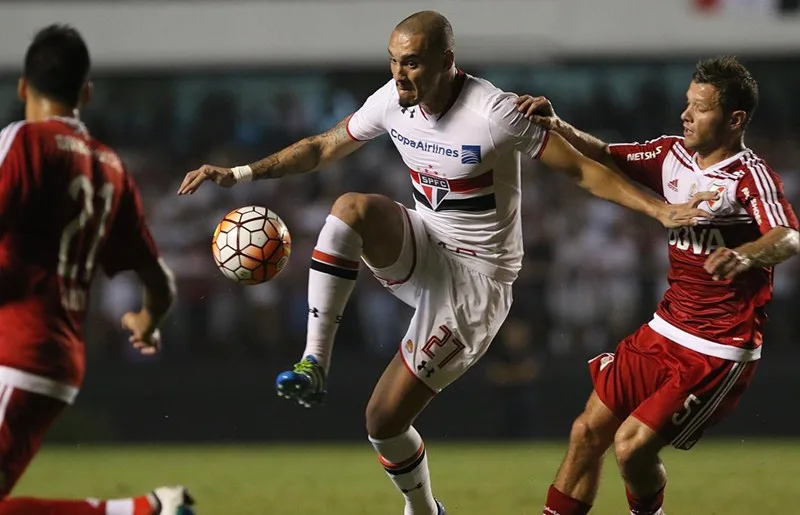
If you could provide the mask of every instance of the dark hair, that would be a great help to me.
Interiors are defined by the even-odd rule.
[[[725,113],[729,114],[739,109],[746,113],[745,125],[750,122],[758,103],[758,84],[746,67],[741,64],[735,56],[724,56],[701,61],[697,65],[691,80],[697,83],[714,85],[718,91],[720,105]]]
[[[78,31],[70,26],[53,24],[42,29],[36,34],[25,55],[24,68],[24,76],[30,86],[43,96],[72,107],[77,106],[81,90],[87,79],[90,67],[90,58],[88,48]]]

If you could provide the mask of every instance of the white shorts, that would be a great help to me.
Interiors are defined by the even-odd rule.
[[[401,205],[405,226],[403,246],[399,258],[394,264],[384,268],[376,268],[365,262],[379,281],[399,299],[415,309],[409,328],[400,345],[400,353],[409,371],[435,392],[439,392],[463,374],[483,356],[508,315],[512,300],[512,286],[484,275],[466,266],[448,251],[431,241],[422,218],[418,213]]]

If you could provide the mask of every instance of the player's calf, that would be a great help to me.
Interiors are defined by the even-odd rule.
[[[8,498],[0,500],[0,515],[163,515],[193,515],[194,511],[189,507],[195,503],[186,488],[181,486],[158,487],[150,494],[131,498],[108,500],[56,500],[21,497],[15,498]]]
[[[614,440],[616,458],[620,472],[625,483],[627,496],[631,513],[635,515],[661,515],[664,498],[664,491],[667,479],[665,468],[659,456],[659,451],[668,444],[655,432],[637,419],[630,417],[618,430]]]
[[[397,260],[403,245],[405,226],[399,206],[389,199],[380,195],[367,195],[355,193],[348,193],[338,198],[320,233],[311,259],[308,286],[308,318],[306,346],[303,353],[303,359],[290,370],[279,374],[276,380],[276,388],[280,396],[287,397],[306,407],[320,403],[325,393],[325,383],[329,370],[334,340],[346,305],[353,290],[363,256],[374,266],[389,266]]]
[[[397,354],[385,371],[378,383],[368,404],[366,412],[366,423],[369,439],[379,456],[379,460],[389,477],[404,497],[406,502],[405,515],[435,515],[443,513],[443,509],[433,497],[425,445],[420,435],[411,425],[417,416],[435,394],[406,370],[401,357]]]
[[[554,481],[549,490],[543,513],[550,515],[554,513],[561,515],[582,515],[589,512],[597,494],[604,455],[614,440],[614,434],[621,423],[599,399],[595,393],[591,395],[583,413],[575,420],[572,426],[568,451]]]

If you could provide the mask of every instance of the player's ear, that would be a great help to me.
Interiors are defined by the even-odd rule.
[[[23,102],[26,102],[27,98],[27,82],[24,77],[20,77],[18,81],[17,92],[18,99]]]
[[[448,71],[453,67],[454,63],[454,53],[452,50],[448,50],[445,52],[444,59],[444,71]]]
[[[743,129],[747,118],[745,111],[737,110],[732,113],[730,120],[730,125],[731,129],[736,130]]]
[[[84,83],[79,96],[78,106],[79,110],[88,105],[92,98],[93,90],[93,83],[89,81]]]

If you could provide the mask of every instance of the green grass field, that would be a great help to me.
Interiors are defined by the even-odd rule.
[[[401,498],[379,466],[369,444],[330,446],[122,447],[45,447],[15,491],[15,495],[74,497],[119,497],[144,492],[159,484],[187,483],[197,499],[197,515],[246,515],[288,513],[299,515],[367,515],[402,514]],[[670,515],[740,515],[756,513],[779,514],[798,512],[800,501],[800,442],[753,441],[703,442],[692,452],[665,451],[663,458],[671,475],[665,507]],[[444,501],[450,515],[532,515],[541,513],[544,496],[563,454],[563,445],[551,443],[470,445],[428,442],[435,494]],[[622,515],[627,513],[622,487],[612,461],[608,461],[601,493],[592,513],[599,515]]]

